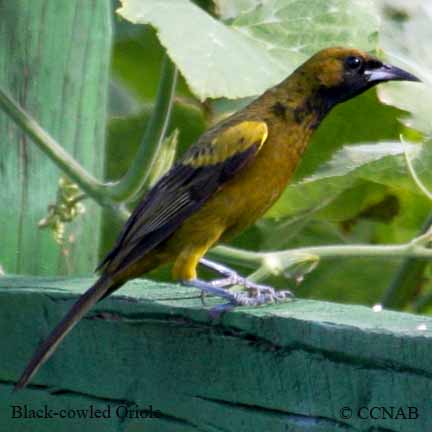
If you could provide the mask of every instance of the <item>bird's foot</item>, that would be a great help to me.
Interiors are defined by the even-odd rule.
[[[241,276],[234,270],[228,267],[207,259],[205,258],[201,258],[199,263],[224,277],[222,278],[211,281],[212,286],[229,288],[238,285],[243,286],[251,295],[268,294],[275,296],[277,293],[272,287],[255,283]],[[286,293],[286,297],[295,297],[290,291],[283,291]]]
[[[257,284],[236,274],[225,278],[208,282],[197,279],[183,282],[187,285],[193,286],[201,290],[201,300],[205,294],[210,294],[228,300],[228,303],[215,306],[210,311],[211,317],[216,317],[222,313],[230,310],[237,306],[258,306],[277,302],[294,298],[293,292],[287,291],[277,291],[269,286]],[[235,285],[240,285],[244,287],[247,292],[233,292],[229,291],[224,287],[230,287]]]
[[[228,289],[236,285],[239,285],[240,278],[236,275],[231,275],[224,278],[218,279],[213,280],[208,282],[200,281],[209,284],[211,287],[225,291],[225,290],[222,289],[224,288]],[[201,289],[201,296],[200,296],[202,304],[205,305],[205,297],[208,292],[207,290]],[[213,294],[216,295],[218,294]]]
[[[229,288],[233,286],[242,286],[248,293],[250,298],[258,298],[266,295],[275,299],[288,298],[293,298],[294,294],[290,291],[287,290],[283,291],[276,291],[273,287],[261,284],[256,283],[248,279],[249,278],[242,277],[235,273],[235,277],[231,276],[230,278],[220,279],[209,282],[214,286],[226,287]]]

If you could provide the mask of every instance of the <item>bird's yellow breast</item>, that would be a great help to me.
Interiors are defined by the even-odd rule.
[[[220,229],[222,239],[228,239],[253,223],[269,209],[280,196],[292,177],[312,132],[310,125],[313,121],[312,115],[309,122],[308,118],[299,125],[291,120],[285,121],[276,117],[269,117],[267,121],[268,131],[268,136],[257,156],[253,159],[232,179],[223,185],[205,205],[184,223],[179,233],[181,237],[193,237],[199,226],[216,227]]]

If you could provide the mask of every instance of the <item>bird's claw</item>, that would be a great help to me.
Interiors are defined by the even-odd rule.
[[[222,287],[230,288],[234,286],[241,286],[247,291],[248,291],[251,297],[258,297],[261,295],[266,294],[274,297],[275,298],[280,297],[280,293],[269,286],[259,284],[249,280],[234,273],[224,278],[211,281],[209,283],[213,287],[224,288]],[[283,291],[286,293],[286,297],[295,297],[292,293],[288,291]]]
[[[248,306],[252,307],[266,304],[270,304],[294,298],[294,294],[289,291],[278,291],[269,286],[259,284],[237,274],[234,270],[203,258],[201,264],[221,275],[222,278],[207,282],[199,280],[189,281],[185,283],[195,286],[201,290],[201,299],[204,305],[205,294],[209,294],[226,299],[228,303],[215,306],[210,311],[210,316],[215,317],[237,306]],[[234,286],[242,286],[246,292],[231,292],[227,290]]]
[[[249,293],[230,293],[232,297],[229,303],[221,304],[214,307],[208,312],[212,318],[217,318],[223,313],[231,310],[238,306],[247,306],[252,307],[275,303],[285,300],[294,298],[293,292],[287,291],[277,291],[270,287],[262,287],[266,289],[261,289],[261,291],[255,291],[256,295],[252,295]]]
[[[249,296],[243,293],[239,293],[246,298],[250,300],[244,300],[247,301],[259,299],[257,304],[262,304],[276,302],[285,299],[294,297],[294,294],[290,291],[287,290],[283,291],[278,291],[270,286],[259,284],[252,281],[246,278],[238,277],[238,280],[236,281],[236,285],[242,285],[249,294]]]
[[[277,303],[277,302],[285,300],[289,298],[291,299],[295,296],[289,291],[275,291],[272,287],[263,287],[258,289],[254,287],[256,294],[251,296],[249,293],[234,293],[235,298],[233,302],[234,305],[243,306],[259,306],[265,304]]]

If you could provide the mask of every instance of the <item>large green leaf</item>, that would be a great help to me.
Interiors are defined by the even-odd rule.
[[[326,1],[318,0],[272,0],[261,3],[256,9],[240,15],[231,23],[231,27],[239,32],[269,53],[276,62],[287,71],[304,60],[318,50],[330,46],[353,46],[367,50],[376,48],[379,21],[378,14],[373,2],[368,0],[330,0]]]
[[[321,209],[330,204],[343,192],[355,186],[360,181],[368,180],[381,185],[407,189],[412,193],[422,194],[410,177],[403,157],[404,147],[401,143],[389,143],[367,144],[346,147],[339,151],[329,163],[325,165],[313,175],[301,181],[288,186],[282,198],[277,204],[266,216],[271,217],[281,217],[312,209]],[[411,145],[408,150],[417,152],[420,150],[420,146]]]
[[[388,156],[394,156],[403,154],[405,150],[411,153],[418,151],[421,147],[410,144],[404,144],[400,142],[383,142],[374,144],[364,144],[345,146],[335,154],[331,160],[323,165],[311,176],[305,179],[304,182],[309,182],[331,177],[338,177],[346,175],[355,170],[365,165],[379,160]]]
[[[122,2],[123,6],[118,12],[125,18],[135,23],[151,24],[158,29],[158,34],[161,42],[186,79],[193,92],[200,98],[227,96],[233,98],[247,96],[261,92],[271,83],[275,83],[284,76],[284,71],[265,50],[257,48],[255,44],[215,19],[188,0],[168,0],[146,1],[133,0]]]
[[[161,42],[186,79],[191,89],[200,99],[220,97],[237,98],[259,94],[285,77],[302,61],[321,48],[332,45],[348,45],[366,49],[376,48],[376,37],[379,21],[373,2],[369,0],[329,0],[325,2],[318,0],[268,0],[226,24],[216,20],[189,0],[122,0],[122,7],[117,11],[120,15],[134,23],[150,24],[156,28]]]
[[[398,3],[401,10],[408,13],[402,22],[388,18],[389,10],[385,8],[384,21],[385,25],[381,37],[381,42],[391,62],[410,70],[422,80],[423,84],[412,85],[412,83],[393,83],[379,88],[379,95],[382,101],[399,107],[411,113],[411,117],[405,120],[407,124],[429,135],[432,135],[432,117],[431,112],[432,90],[432,53],[428,41],[432,40],[432,2],[415,3],[415,7],[410,0]]]
[[[236,17],[242,13],[251,11],[259,5],[261,1],[259,0],[213,0],[216,7],[216,12],[218,16],[225,20],[232,19]]]

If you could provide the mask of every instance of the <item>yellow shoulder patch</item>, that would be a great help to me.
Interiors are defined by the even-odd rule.
[[[212,165],[220,163],[235,155],[243,152],[255,145],[257,146],[256,152],[258,152],[266,140],[268,135],[268,129],[265,122],[253,121],[243,121],[228,128],[220,132],[211,142],[203,143],[188,157],[182,162],[195,167]]]

